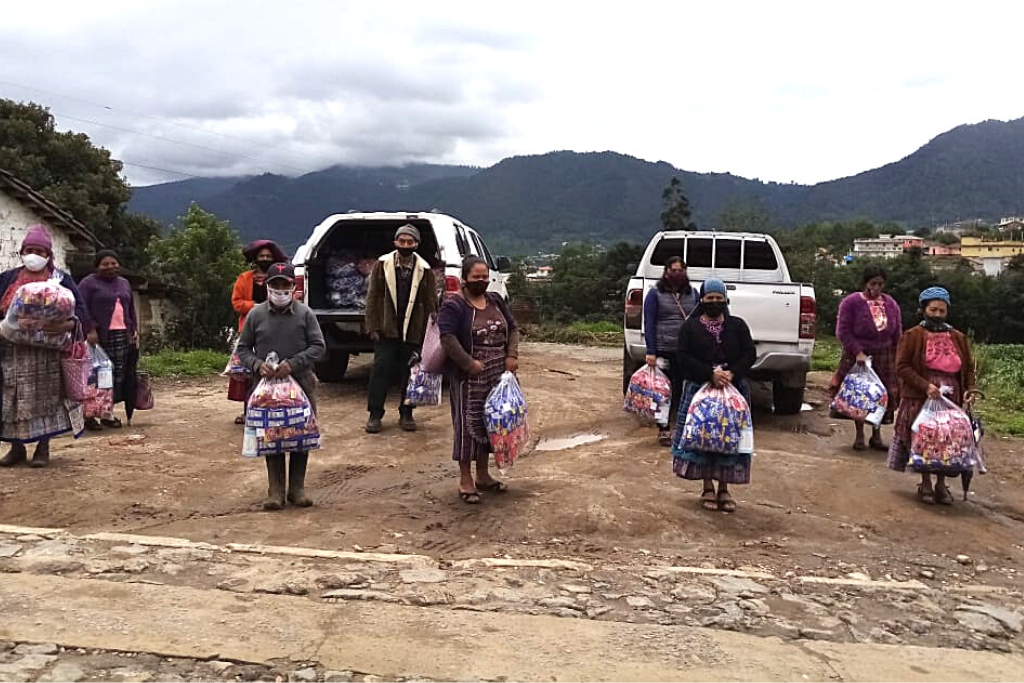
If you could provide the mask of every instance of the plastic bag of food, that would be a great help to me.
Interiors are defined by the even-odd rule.
[[[671,401],[671,382],[668,376],[659,368],[645,365],[634,373],[630,380],[624,400],[624,410],[635,415],[643,422],[653,421],[663,424],[668,424]]]
[[[751,411],[742,393],[731,384],[721,387],[715,387],[710,383],[706,383],[695,393],[687,411],[680,446],[683,450],[712,452],[726,454],[753,454],[753,428]]]
[[[237,341],[233,347],[231,355],[225,368],[221,375],[229,377],[234,376],[242,377],[252,375],[251,370],[242,363],[238,349]]]
[[[497,385],[493,388],[485,401],[484,408],[485,424],[495,458],[495,463],[501,474],[505,475],[529,440],[529,429],[527,421],[527,405],[516,376],[511,372],[504,372]]]
[[[75,309],[75,298],[72,292],[61,285],[57,278],[44,281],[28,283],[19,287],[14,296],[4,319],[0,324],[0,336],[13,343],[55,349],[64,349],[72,342],[72,332],[50,334],[43,329],[46,324],[66,321],[74,317]]]
[[[252,430],[256,439],[256,455],[276,453],[300,452],[318,449],[321,445],[319,426],[311,404],[303,389],[293,377],[279,378],[264,378],[260,380],[249,399],[246,412],[246,428]],[[272,352],[264,362],[270,367],[277,368],[279,361],[277,354]],[[243,455],[252,451],[252,443],[243,446]]]
[[[443,377],[441,373],[430,373],[423,370],[421,363],[416,363],[411,369],[408,383],[406,389],[405,404],[411,406],[437,406],[441,404],[442,383]]]
[[[96,386],[101,390],[112,390],[114,385],[113,373],[114,369],[113,363],[100,345],[92,345],[90,348],[90,354],[92,358],[92,371],[95,377]]]
[[[978,464],[978,447],[975,437],[973,424],[969,415],[946,397],[938,399],[927,399],[912,425],[912,435],[910,453],[910,463],[912,467],[922,469],[973,470]]]
[[[876,427],[880,426],[887,410],[889,397],[884,384],[872,368],[870,358],[864,364],[858,363],[853,366],[844,378],[831,404],[831,409],[836,416],[867,422]]]

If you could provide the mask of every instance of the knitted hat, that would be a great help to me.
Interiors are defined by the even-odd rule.
[[[700,294],[701,298],[710,293],[719,293],[726,297],[728,297],[727,287],[722,280],[715,278],[709,278],[703,281]]]
[[[932,286],[922,291],[919,296],[919,303],[923,306],[931,301],[940,300],[945,302],[948,307],[951,303],[949,292],[944,288],[936,286]]]
[[[395,237],[396,241],[400,236],[405,235],[412,237],[417,243],[420,243],[420,232],[416,227],[410,224],[402,225],[396,232]]]
[[[53,244],[51,236],[45,227],[39,223],[29,228],[21,246],[22,253],[28,247],[42,248],[52,255]]]

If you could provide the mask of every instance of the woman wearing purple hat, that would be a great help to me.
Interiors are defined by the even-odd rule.
[[[0,440],[11,444],[10,450],[0,461],[0,466],[9,467],[27,462],[27,444],[36,443],[30,467],[45,467],[49,461],[49,442],[52,437],[73,431],[72,413],[81,406],[67,402],[63,382],[61,359],[62,350],[38,347],[4,341],[0,345],[0,368],[2,372],[2,429]],[[43,329],[50,334],[72,332],[80,321],[85,333],[92,332],[92,324],[85,309],[83,300],[72,278],[54,266],[52,239],[43,225],[34,225],[28,231],[20,250],[23,265],[0,274],[0,316],[5,315],[22,285],[56,279],[75,296],[75,317],[65,321],[48,323]]]

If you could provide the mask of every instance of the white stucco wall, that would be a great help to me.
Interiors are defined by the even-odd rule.
[[[73,249],[71,241],[63,229],[56,229],[45,221],[19,201],[0,189],[0,272],[21,265],[20,248],[28,228],[33,225],[41,223],[45,225],[53,238],[55,262],[60,269],[67,269],[67,256]]]

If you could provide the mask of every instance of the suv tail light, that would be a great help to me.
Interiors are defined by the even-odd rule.
[[[458,293],[461,289],[461,283],[459,278],[455,276],[449,275],[445,277],[445,297]]]
[[[300,302],[304,300],[305,290],[305,276],[299,273],[295,278],[295,288],[293,296],[294,299]]]
[[[816,303],[814,298],[807,296],[801,297],[800,310],[799,339],[814,339],[816,327]]]
[[[643,289],[632,289],[627,291],[625,302],[624,319],[626,329],[640,329],[642,322],[643,300]]]

